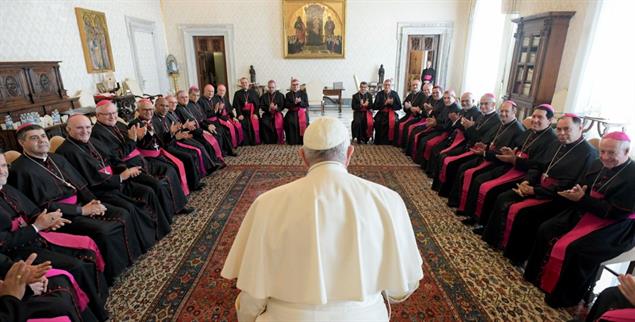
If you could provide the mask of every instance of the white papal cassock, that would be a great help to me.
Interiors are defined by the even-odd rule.
[[[383,290],[393,302],[404,300],[416,289],[423,274],[421,267],[422,263],[409,216],[403,200],[395,191],[347,173],[344,165],[338,162],[328,161],[314,164],[305,177],[267,192],[258,197],[250,207],[236,237],[221,274],[225,279],[238,278],[237,287],[242,291],[236,303],[239,321],[315,321],[356,320],[388,321],[388,314],[381,295]]]

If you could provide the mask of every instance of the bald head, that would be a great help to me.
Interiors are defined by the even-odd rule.
[[[465,110],[472,108],[474,105],[474,98],[472,93],[470,92],[466,92],[461,95],[461,107]]]
[[[207,97],[208,99],[213,97],[214,96],[214,92],[215,90],[213,85],[209,84],[207,84],[204,88],[203,92],[203,96]]]
[[[217,95],[221,97],[224,97],[226,93],[226,86],[222,84],[219,84],[217,90]]]
[[[66,125],[66,129],[69,136],[74,139],[81,142],[86,143],[89,141],[91,134],[92,130],[92,126],[91,122],[89,118],[83,115],[72,115],[68,120]]]

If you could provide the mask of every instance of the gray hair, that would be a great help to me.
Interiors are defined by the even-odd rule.
[[[345,164],[347,151],[349,146],[349,141],[345,140],[344,142],[332,148],[324,150],[313,150],[306,147],[302,147],[303,150],[308,163],[311,165],[321,162],[328,161],[337,161]]]

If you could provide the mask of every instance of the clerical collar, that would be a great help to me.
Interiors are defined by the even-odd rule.
[[[47,158],[48,158],[48,154],[43,157],[43,158],[35,156],[32,155],[26,152],[24,152],[25,155],[33,160],[35,160],[43,163],[46,162]]]
[[[309,168],[307,173],[311,173],[314,170],[321,167],[337,169],[347,171],[345,165],[338,161],[323,161],[317,163],[313,165]]]
[[[625,162],[621,164],[610,169],[606,169],[610,172],[619,171],[630,164],[632,162],[630,158],[628,158]]]
[[[574,146],[580,143],[581,140],[584,140],[584,136],[581,136],[579,139],[573,142],[566,144],[564,144],[565,149],[566,148],[570,148],[568,147]]]
[[[497,112],[496,111],[494,108],[491,112],[484,114],[486,115],[490,115]]]

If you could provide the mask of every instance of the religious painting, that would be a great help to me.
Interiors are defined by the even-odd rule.
[[[344,58],[345,48],[345,0],[317,0],[313,1],[301,0],[283,0],[283,24],[284,58]]]
[[[101,73],[109,71],[114,71],[114,64],[105,13],[81,8],[75,8],[75,11],[87,69],[88,73]]]

